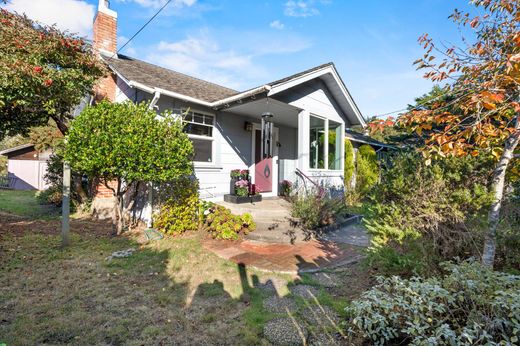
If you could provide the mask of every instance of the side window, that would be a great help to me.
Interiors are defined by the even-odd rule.
[[[194,162],[205,163],[210,163],[214,162],[213,152],[214,142],[214,116],[208,114],[191,111],[184,115],[183,120],[185,124],[184,130],[188,135],[189,139],[192,141],[195,153]]]

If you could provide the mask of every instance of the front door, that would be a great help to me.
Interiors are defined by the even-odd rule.
[[[255,185],[257,189],[261,192],[272,192],[272,175],[273,177],[272,157],[262,155],[262,134],[261,130],[255,130]]]
[[[262,137],[261,125],[257,124],[254,128],[253,133],[253,146],[254,168],[254,173],[253,182],[257,190],[262,193],[277,192],[276,186],[272,185],[277,183],[277,171],[276,162],[278,149],[276,144],[278,129],[273,127],[272,126],[270,131],[263,131],[266,137]]]

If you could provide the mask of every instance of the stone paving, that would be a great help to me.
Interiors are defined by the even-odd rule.
[[[343,264],[357,262],[362,257],[360,249],[368,245],[369,240],[365,230],[359,225],[344,225],[323,235],[316,236],[298,227],[297,222],[290,214],[290,203],[283,199],[266,199],[258,203],[236,204],[224,202],[218,202],[236,214],[251,213],[257,226],[256,230],[250,233],[241,241],[233,241],[205,240],[203,244],[206,248],[223,258],[230,260],[238,264],[242,264],[263,270],[294,274],[305,272],[314,272],[322,269],[335,267]]]

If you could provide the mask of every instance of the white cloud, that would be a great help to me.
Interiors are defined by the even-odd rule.
[[[147,8],[158,9],[162,7],[169,0],[117,0],[120,2],[127,2],[125,3],[133,2],[137,4]],[[168,5],[170,6],[178,8],[187,7],[189,7],[193,5],[198,1],[196,0],[174,0]]]
[[[286,2],[284,11],[285,15],[293,17],[309,17],[314,16],[320,14],[319,10],[315,6],[315,0],[290,0]]]
[[[209,30],[202,30],[197,33],[177,42],[169,42],[163,41],[149,49],[150,53],[144,57],[147,61],[196,77],[236,89],[242,89],[257,84],[259,80],[265,81],[269,79],[269,70],[259,63],[256,59],[264,56],[291,53],[308,48],[310,43],[301,39],[290,36],[280,37],[280,34],[242,33],[230,34],[210,32]],[[222,38],[217,41],[216,37]],[[241,42],[245,44],[236,44]]]
[[[89,4],[85,1],[79,0],[12,0],[4,7],[8,10],[13,12],[24,13],[31,19],[50,25],[56,24],[59,29],[63,30],[67,30],[72,33],[76,33],[85,37],[91,36],[92,28],[92,23],[95,9],[93,5]]]
[[[272,28],[280,30],[284,29],[285,25],[280,21],[278,20],[274,20],[276,21],[273,21],[268,25]]]
[[[127,54],[133,57],[137,56],[137,52],[135,48],[131,42],[125,46],[122,52],[122,53]],[[122,47],[128,42],[129,38],[125,36],[118,36],[117,39],[117,45],[118,47]]]

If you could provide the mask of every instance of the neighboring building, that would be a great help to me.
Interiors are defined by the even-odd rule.
[[[350,129],[346,129],[345,134],[345,138],[349,139],[353,145],[355,153],[361,145],[370,145],[376,152],[379,158],[384,157],[389,150],[393,150],[397,149],[396,147],[379,141],[374,139],[369,136],[355,131]]]
[[[50,151],[40,152],[35,149],[33,144],[27,144],[0,151],[0,155],[5,155],[8,159],[8,166],[9,188],[20,190],[42,190],[47,188],[48,184],[45,182],[44,177],[47,171],[47,161],[51,153]]]

